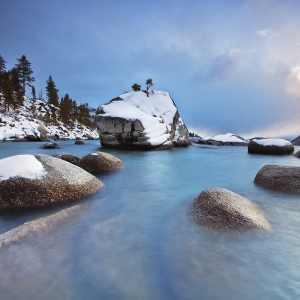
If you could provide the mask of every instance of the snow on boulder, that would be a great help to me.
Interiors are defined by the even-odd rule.
[[[104,147],[126,148],[133,149],[167,149],[176,146],[182,146],[187,147],[189,144],[189,137],[188,130],[180,116],[176,105],[167,92],[156,91],[150,92],[148,98],[145,92],[140,91],[138,92],[130,92],[123,94],[107,103],[99,106],[96,112],[95,119],[101,144]]]
[[[122,161],[116,157],[107,153],[101,152],[93,152],[81,158],[79,162],[78,166],[90,173],[97,173],[108,172],[117,170],[125,168],[124,167],[124,165]]]
[[[267,232],[271,230],[271,226],[264,217],[258,206],[249,200],[231,191],[221,188],[210,188],[203,191],[194,201],[191,207],[191,212],[196,222],[207,227],[212,231],[224,233],[235,233],[237,232],[246,233]]]
[[[104,186],[103,183],[89,173],[78,167],[60,159],[45,155],[36,154],[34,155],[19,155],[6,158],[0,160],[0,208],[4,209],[9,208],[38,207],[56,204],[82,198],[95,192]]]
[[[285,166],[271,165],[266,165],[259,170],[254,180],[258,184],[265,187],[272,189],[279,190],[285,192],[296,194],[300,194],[300,167]]]
[[[250,153],[261,154],[282,155],[289,154],[293,153],[294,149],[293,145],[288,141],[283,139],[271,139],[267,138],[265,139],[252,139],[249,144],[248,147],[248,152]]]

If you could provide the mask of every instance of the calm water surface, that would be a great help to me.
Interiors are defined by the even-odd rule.
[[[0,299],[173,299],[300,299],[300,198],[296,196],[268,190],[255,185],[253,181],[258,169],[267,164],[300,166],[300,160],[291,156],[278,157],[272,156],[248,155],[247,147],[191,148],[148,152],[136,152],[101,149],[98,141],[89,141],[87,145],[74,145],[74,141],[58,142],[62,149],[48,150],[39,149],[40,143],[0,143],[0,158],[24,153],[42,153],[51,155],[58,152],[69,152],[81,157],[95,150],[102,150],[120,158],[126,166],[124,170],[97,176],[107,186],[96,194],[76,202],[82,207],[79,215],[66,221],[50,232],[36,235],[0,250]],[[189,208],[194,198],[203,190],[210,187],[224,187],[250,199],[261,207],[274,230],[270,234],[226,236],[211,233],[194,223],[189,214]],[[73,204],[48,209],[13,213],[0,213],[0,232],[4,232],[24,222],[60,210]]]

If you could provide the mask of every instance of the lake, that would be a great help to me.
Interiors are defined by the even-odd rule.
[[[0,143],[0,158],[19,154],[38,153],[52,155],[58,152],[69,152],[81,157],[94,151],[104,151],[121,159],[127,167],[119,171],[96,176],[105,184],[105,188],[87,198],[54,208],[21,212],[0,213],[0,233],[4,232],[22,223],[76,204],[81,205],[80,214],[65,221],[50,232],[34,235],[27,239],[0,249],[0,299],[159,299],[181,300],[206,299],[300,299],[300,200],[298,196],[272,191],[256,185],[253,181],[258,169],[267,164],[300,166],[300,160],[292,156],[268,156],[247,154],[247,147],[229,147],[207,148],[192,147],[161,151],[126,151],[100,148],[99,141],[88,141],[86,145],[74,145],[74,141],[58,141],[61,149],[49,150],[38,149],[42,143],[20,143],[10,142]],[[210,232],[194,222],[188,211],[195,197],[208,187],[219,187],[226,188],[251,200],[260,206],[273,229],[271,233],[265,234],[224,236]],[[300,147],[295,147],[295,153]]]

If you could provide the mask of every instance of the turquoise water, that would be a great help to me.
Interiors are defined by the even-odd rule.
[[[0,158],[18,154],[33,153],[53,154],[59,152],[70,152],[80,157],[98,149],[119,157],[126,165],[126,169],[97,177],[107,186],[96,194],[76,202],[83,206],[78,216],[68,220],[50,232],[34,236],[0,250],[0,285],[1,299],[192,299],[300,299],[300,200],[298,196],[271,191],[255,185],[253,181],[258,169],[267,164],[300,166],[300,160],[292,156],[271,156],[249,155],[246,147],[193,148],[161,151],[141,152],[101,149],[98,141],[89,141],[87,145],[76,145],[72,142],[59,142],[61,149],[49,150],[38,149],[42,143],[0,143]],[[189,208],[194,198],[208,187],[221,187],[226,188],[250,199],[261,207],[273,230],[270,234],[226,236],[211,233],[194,223],[189,214]],[[49,209],[14,213],[0,213],[0,233],[24,222],[72,205]]]

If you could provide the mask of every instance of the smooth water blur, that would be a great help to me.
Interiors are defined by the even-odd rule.
[[[59,152],[69,152],[81,157],[93,151],[100,150],[116,156],[122,160],[126,166],[124,170],[97,176],[106,186],[102,191],[75,203],[82,204],[82,210],[76,218],[69,219],[52,231],[34,236],[0,250],[0,285],[1,299],[192,299],[300,299],[300,200],[298,196],[268,190],[254,184],[253,180],[258,170],[266,164],[291,165],[300,166],[300,160],[292,156],[275,156],[249,155],[246,147],[197,148],[142,152],[101,149],[98,141],[89,141],[87,145],[74,145],[74,141],[59,142],[61,149],[49,150],[38,149],[42,143],[0,143],[0,158],[18,154],[33,153],[53,154]],[[229,189],[257,203],[262,208],[274,231],[270,234],[226,236],[211,233],[194,223],[189,214],[189,208],[195,197],[208,187],[221,187]],[[28,220],[57,211],[72,204],[49,209],[0,214],[0,233]]]

